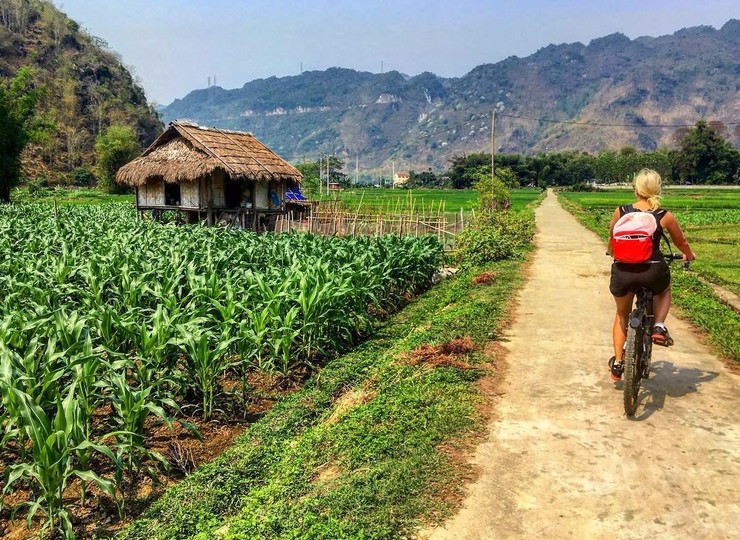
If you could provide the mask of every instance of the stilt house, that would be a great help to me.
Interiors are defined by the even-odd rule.
[[[300,192],[301,173],[293,166],[281,158],[249,133],[202,127],[192,123],[172,122],[164,132],[137,158],[118,170],[116,181],[136,188],[136,206],[139,213],[150,212],[155,219],[164,211],[175,211],[185,222],[194,223],[204,221],[210,224],[225,223],[255,230],[273,230],[277,216],[292,210],[302,210],[308,205]]]

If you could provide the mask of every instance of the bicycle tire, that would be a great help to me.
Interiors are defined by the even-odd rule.
[[[624,409],[627,416],[633,416],[637,408],[640,383],[640,370],[641,340],[638,339],[638,330],[640,330],[639,334],[642,335],[641,329],[636,329],[630,326],[628,330],[623,362],[624,364],[623,381]]]

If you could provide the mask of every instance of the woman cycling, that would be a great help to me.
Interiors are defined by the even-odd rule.
[[[670,212],[660,208],[661,192],[661,177],[657,172],[649,169],[642,169],[634,178],[634,192],[637,199],[634,203],[616,208],[610,222],[610,238],[618,220],[627,212],[651,212],[655,218],[658,226],[653,236],[653,252],[648,262],[639,264],[614,262],[611,269],[610,291],[616,301],[616,313],[613,325],[613,339],[614,355],[609,361],[612,380],[621,380],[623,370],[622,353],[626,338],[628,317],[631,311],[636,288],[645,287],[653,292],[654,331],[652,337],[654,343],[666,346],[672,345],[673,341],[664,323],[671,304],[670,275],[669,268],[659,248],[660,241],[663,231],[668,232],[674,244],[682,253],[685,261],[695,260],[695,255],[691,249],[674,215]]]

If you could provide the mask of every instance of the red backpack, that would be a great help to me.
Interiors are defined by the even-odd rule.
[[[612,233],[611,242],[613,258],[618,262],[636,264],[647,262],[651,260],[655,247],[655,242],[659,242],[660,235],[656,235],[659,225],[659,221],[666,211],[646,212],[635,209],[631,204],[620,208],[621,216],[615,224]]]

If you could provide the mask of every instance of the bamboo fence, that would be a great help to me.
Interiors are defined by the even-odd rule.
[[[466,217],[462,210],[458,212],[447,212],[443,201],[437,205],[400,207],[400,205],[362,209],[362,203],[354,211],[340,201],[321,201],[312,208],[310,215],[298,220],[292,212],[279,216],[276,223],[275,232],[299,231],[325,235],[350,236],[392,234],[422,236],[430,235],[436,236],[447,249],[454,249],[454,236],[466,227]]]

